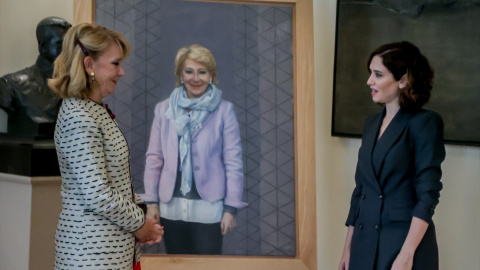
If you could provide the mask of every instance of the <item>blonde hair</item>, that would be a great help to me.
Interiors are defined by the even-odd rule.
[[[194,44],[189,46],[179,49],[176,56],[175,61],[175,67],[176,85],[177,87],[181,85],[181,81],[184,65],[186,59],[190,59],[199,63],[204,64],[207,68],[208,72],[212,75],[212,82],[216,85],[218,85],[218,78],[217,80],[218,73],[216,67],[216,63],[213,55],[210,50],[203,46],[198,44]]]
[[[130,46],[124,36],[119,33],[101,26],[95,26],[86,23],[82,23],[70,28],[65,35],[62,46],[62,51],[56,59],[54,63],[54,70],[52,78],[47,82],[50,88],[64,99],[72,97],[83,99],[88,98],[95,89],[97,82],[91,81],[84,67],[84,59],[89,56],[96,61],[101,56],[112,42],[118,44],[123,56],[122,60],[128,57],[130,53]]]

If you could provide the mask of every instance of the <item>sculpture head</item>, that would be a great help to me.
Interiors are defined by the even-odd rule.
[[[56,58],[60,53],[62,49],[63,38],[65,34],[72,25],[60,17],[47,17],[39,22],[36,28],[36,36],[38,44],[38,49],[41,56],[49,61],[53,63]]]

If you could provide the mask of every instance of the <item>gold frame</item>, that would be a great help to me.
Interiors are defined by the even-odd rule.
[[[312,270],[317,269],[316,220],[316,210],[315,143],[315,132],[314,75],[314,68],[313,13],[313,0],[191,0],[189,1],[248,4],[288,5],[293,7],[293,30],[294,74],[293,78],[294,88],[294,135],[295,169],[296,234],[297,248],[295,257],[241,256],[196,256],[174,255],[144,255],[141,262],[143,269],[205,269],[222,270],[226,269],[237,270],[243,269],[258,270],[272,269],[279,270]],[[95,11],[95,5],[94,0],[74,0],[74,24],[82,22],[94,23]]]

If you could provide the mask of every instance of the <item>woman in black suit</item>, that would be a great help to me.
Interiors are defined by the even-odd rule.
[[[443,120],[437,113],[421,108],[429,99],[434,73],[427,60],[414,45],[408,42],[385,44],[372,52],[367,65],[370,73],[367,83],[370,87],[373,101],[385,105],[381,112],[368,118],[365,124],[355,177],[356,186],[352,194],[351,205],[346,224],[348,228],[344,249],[339,269],[359,270],[388,269],[412,269],[431,270],[438,269],[438,250],[434,225],[432,219],[442,186],[441,179],[441,164],[445,157],[445,151],[443,139]]]

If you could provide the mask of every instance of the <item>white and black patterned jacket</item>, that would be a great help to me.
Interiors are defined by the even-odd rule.
[[[132,190],[129,163],[129,152],[127,143],[119,128],[104,107],[93,101],[70,98],[63,101],[58,116],[55,133],[55,141],[62,178],[61,194],[63,207],[60,215],[55,238],[56,253],[55,258],[55,269],[132,269],[134,259],[140,260],[139,247],[132,232],[138,230],[144,223],[144,213],[136,204],[142,201]]]

